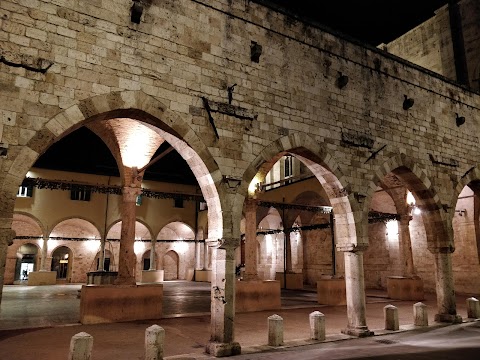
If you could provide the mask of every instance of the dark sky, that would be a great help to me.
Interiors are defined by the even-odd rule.
[[[448,0],[356,0],[346,1],[324,0],[257,0],[271,2],[303,17],[311,19],[334,30],[375,46],[383,42],[387,43],[434,15],[434,11],[448,2]],[[116,163],[109,151],[100,139],[86,128],[81,128],[54,144],[37,162],[35,166],[73,171],[111,175],[118,174]],[[180,183],[196,184],[195,179],[188,166],[177,152],[172,152],[147,171],[144,178]],[[156,154],[163,151],[162,146]]]
[[[352,0],[348,1],[334,0],[266,0],[287,8],[301,15],[317,21],[333,29],[375,46],[383,42],[388,42],[396,38],[434,15],[434,11],[448,3],[448,0]]]

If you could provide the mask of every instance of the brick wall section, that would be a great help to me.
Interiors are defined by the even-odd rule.
[[[1,227],[10,227],[13,193],[36,158],[54,139],[91,116],[91,108],[98,112],[116,96],[123,96],[124,106],[135,102],[174,130],[195,149],[203,149],[200,154],[208,169],[216,169],[212,176],[218,189],[222,174],[242,178],[239,195],[223,193],[219,200],[224,211],[223,232],[229,236],[238,233],[241,212],[238,208],[249,183],[268,154],[305,143],[312,144],[313,151],[301,151],[302,155],[314,162],[326,164],[346,190],[353,217],[359,226],[368,211],[370,199],[381,178],[392,170],[388,164],[403,165],[390,159],[407,153],[414,174],[427,189],[435,206],[452,205],[461,176],[478,161],[477,119],[480,105],[479,96],[418,68],[397,60],[377,50],[354,44],[296,20],[251,2],[219,0],[200,0],[154,1],[145,11],[140,25],[130,23],[131,0],[86,1],[82,2],[27,0],[20,2],[5,0],[0,3],[2,54],[8,61],[19,63],[38,64],[37,57],[53,63],[45,75],[0,63],[0,108],[3,120],[1,141],[9,145],[8,158],[0,159],[2,191],[0,210]],[[227,102],[226,86],[237,83],[232,104],[253,111],[258,117],[252,121],[240,120],[228,115],[214,115],[220,139],[216,139],[203,107],[201,95],[213,101]],[[342,144],[342,133],[366,135],[374,142],[372,150]],[[364,226],[350,227],[345,231],[344,241],[368,238]],[[263,46],[263,52],[258,64],[250,61],[250,47],[252,40]],[[340,72],[349,76],[349,83],[343,90],[335,85]],[[408,111],[402,109],[403,95],[415,98],[415,106]],[[458,168],[433,164],[429,155],[443,162],[458,161]],[[467,118],[462,128],[455,126],[455,112]],[[386,148],[370,161],[366,162],[372,151],[386,144]],[[151,108],[150,98],[157,100],[166,108]],[[368,195],[364,202],[357,202],[353,193]],[[435,216],[443,222],[452,216],[451,212]]]

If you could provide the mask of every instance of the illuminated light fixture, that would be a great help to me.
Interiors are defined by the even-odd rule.
[[[349,77],[348,76],[343,74],[340,71],[339,73],[339,77],[337,79],[337,84],[338,88],[342,89],[347,85],[349,81]]]
[[[465,117],[457,115],[459,114],[457,112],[456,115],[456,123],[457,127],[459,127],[465,123]]]
[[[409,99],[407,95],[404,95],[403,108],[405,110],[407,110],[414,106],[414,99],[410,98]]]
[[[229,189],[237,189],[240,184],[242,180],[239,178],[234,177],[230,176],[224,176],[224,181],[227,185]]]
[[[249,195],[253,195],[257,192],[261,190],[261,180],[259,176],[258,175],[254,177],[254,178],[250,183],[248,187],[248,191]]]
[[[134,1],[131,8],[131,20],[133,23],[140,24],[143,11],[143,6],[138,0],[134,0]]]
[[[408,190],[406,200],[408,205],[410,206],[414,206],[416,202],[414,197],[412,193],[409,191]]]

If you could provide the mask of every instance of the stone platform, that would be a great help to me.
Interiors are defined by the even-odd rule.
[[[397,300],[405,300],[420,301],[425,299],[424,291],[423,280],[419,278],[408,277],[398,276],[391,276],[387,278],[387,293],[389,298]]]
[[[236,298],[235,299],[235,308],[236,312],[249,312],[267,310],[277,310],[281,308],[281,297],[280,282],[271,280],[249,280],[245,281],[237,281],[235,285]]]
[[[28,286],[50,285],[55,285],[56,283],[56,278],[57,274],[56,271],[37,271],[33,272],[28,273],[28,283],[27,281]]]
[[[346,290],[345,279],[341,278],[334,278],[330,279],[322,279],[317,281],[317,298],[319,304],[330,305],[346,305]]]
[[[303,288],[303,274],[301,273],[286,273],[286,285],[285,282],[285,274],[282,272],[276,272],[275,280],[279,281],[280,283],[281,288],[292,290],[302,290]]]
[[[142,275],[141,282],[144,283],[156,283],[163,282],[164,280],[164,270],[144,270],[143,272],[142,270]]]
[[[163,288],[163,284],[144,284],[142,285],[83,285],[81,290],[80,311],[80,322],[83,324],[89,324],[108,323],[138,320],[158,319],[162,317]]]

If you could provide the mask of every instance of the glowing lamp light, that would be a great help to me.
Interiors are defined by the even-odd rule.
[[[249,185],[248,190],[249,195],[254,195],[258,189],[258,184],[262,183],[261,182],[261,180],[258,175],[254,177],[254,178]]]
[[[100,245],[100,240],[97,240],[94,239],[86,241],[86,246],[89,251],[94,251],[98,249],[99,249]]]
[[[409,191],[408,191],[406,200],[408,205],[412,206],[415,205],[416,202],[414,197],[412,193]]]
[[[413,214],[416,215],[417,215],[421,214],[421,210],[417,207],[416,206],[413,210]]]
[[[184,241],[180,241],[175,243],[175,248],[179,254],[185,254],[187,252],[188,248],[188,243]]]
[[[145,251],[145,243],[142,241],[135,241],[134,244],[134,252],[137,256]]]
[[[133,127],[125,136],[124,142],[124,146],[121,151],[123,164],[127,167],[134,167],[141,168],[146,165],[150,161],[151,149],[151,142],[149,141],[149,137],[145,130],[140,127]]]

